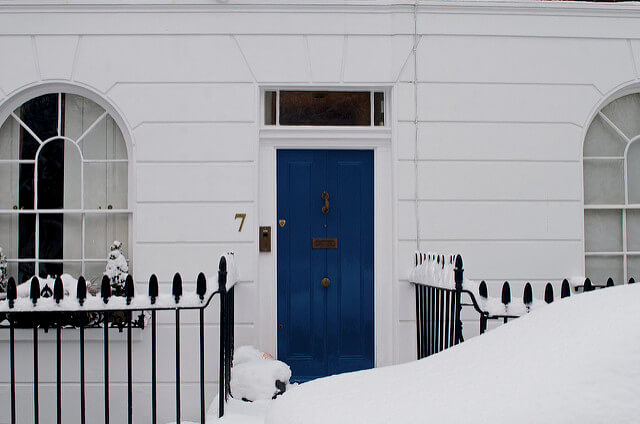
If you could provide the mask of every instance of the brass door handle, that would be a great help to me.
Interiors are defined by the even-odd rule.
[[[325,278],[322,279],[321,282],[322,287],[326,288],[330,286],[330,279],[325,277]]]
[[[327,214],[328,213],[330,209],[329,205],[329,195],[326,191],[322,193],[322,198],[325,202],[325,204],[322,208],[322,212],[323,214]]]

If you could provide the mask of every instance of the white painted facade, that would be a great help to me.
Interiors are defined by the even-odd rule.
[[[518,285],[530,280],[539,296],[545,282],[584,274],[582,147],[588,126],[602,106],[621,95],[640,91],[640,7],[634,4],[590,4],[563,2],[455,2],[339,1],[322,3],[299,1],[243,2],[186,1],[170,2],[19,2],[0,0],[0,118],[37,93],[63,90],[95,100],[111,114],[121,128],[129,152],[129,204],[133,218],[126,250],[140,291],[151,273],[157,274],[166,292],[174,272],[181,272],[190,291],[200,270],[213,278],[218,253],[234,249],[240,273],[236,297],[236,344],[251,344],[276,355],[276,237],[272,253],[258,253],[258,226],[276,227],[275,154],[277,148],[365,148],[375,150],[375,353],[378,367],[415,359],[414,295],[407,279],[414,249],[463,253],[467,277],[497,283],[508,280]],[[306,89],[371,88],[386,93],[386,126],[366,128],[264,127],[262,106],[264,89],[292,88]],[[183,313],[182,348],[183,418],[198,417],[197,314]],[[159,356],[159,422],[174,419],[174,364],[172,318],[162,315],[158,339],[167,344]],[[134,422],[149,420],[149,330],[137,331],[135,344]],[[78,422],[77,331],[64,332],[64,399],[64,422]],[[96,332],[87,348],[96,365],[87,369],[90,422],[102,420],[102,333]],[[31,334],[19,332],[18,405],[25,423],[31,420]],[[126,347],[114,332],[111,348],[112,406],[112,422],[124,422],[126,400],[126,367],[115,363]],[[217,376],[217,309],[207,310],[207,401],[215,396]],[[41,365],[41,420],[54,420],[55,368]],[[8,367],[1,367],[0,404],[8,405]],[[40,359],[54,358],[55,343],[41,343]],[[242,232],[234,214],[247,213]],[[477,331],[477,322],[467,321],[467,335]],[[9,409],[1,408],[0,422],[8,422]]]

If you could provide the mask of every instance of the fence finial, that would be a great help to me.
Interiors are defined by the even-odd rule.
[[[219,263],[218,278],[219,289],[220,293],[226,293],[227,270],[227,266],[226,257],[222,256]]]
[[[150,298],[150,302],[152,305],[155,304],[156,298],[157,298],[159,293],[158,280],[156,275],[152,274],[149,279],[148,288],[148,294]]]
[[[15,279],[12,277],[10,277],[7,284],[7,295],[8,304],[9,308],[13,308],[14,304],[15,299],[16,301],[17,295],[17,289]]]
[[[54,282],[54,285],[53,296],[56,303],[57,305],[62,299],[63,301],[64,293],[63,283],[60,276],[57,276]]]
[[[128,274],[125,280],[124,290],[126,298],[126,304],[130,306],[131,300],[135,294],[134,286],[134,282],[132,277],[131,274]]]
[[[172,293],[174,297],[176,303],[179,303],[183,291],[182,288],[182,279],[180,274],[176,273],[173,278],[172,289]]]
[[[594,290],[594,288],[590,279],[588,278],[586,278],[584,282],[584,292],[588,292]]]
[[[455,263],[454,274],[454,280],[456,285],[456,289],[458,292],[462,290],[463,280],[463,262],[462,257],[459,253],[456,257]]]
[[[80,306],[82,306],[86,298],[87,292],[86,281],[84,277],[80,276],[78,280],[77,285],[76,296]]]
[[[523,303],[528,307],[532,304],[533,300],[532,285],[528,282],[527,282],[524,288],[523,297]]]
[[[40,297],[40,287],[39,280],[37,276],[35,276],[31,279],[30,292],[30,297],[34,306],[37,302]]]
[[[482,280],[479,286],[479,294],[481,298],[487,299],[488,297],[488,293],[486,281]]]
[[[199,297],[201,301],[204,300],[204,296],[206,292],[206,278],[204,274],[205,273],[200,272],[198,275],[196,285],[196,292]]]
[[[570,287],[569,283],[567,279],[564,279],[561,286],[561,298],[569,297],[571,293]]]
[[[550,282],[548,282],[545,287],[544,299],[547,304],[553,303],[554,299],[553,287]]]
[[[501,301],[505,306],[508,305],[511,301],[511,293],[510,286],[508,280],[503,283]]]
[[[606,285],[606,287],[610,287],[614,286],[614,282],[612,278],[610,276],[607,280]]]
[[[111,284],[110,279],[107,275],[103,275],[103,277],[101,283],[101,296],[105,304],[108,303],[109,299],[111,295]]]

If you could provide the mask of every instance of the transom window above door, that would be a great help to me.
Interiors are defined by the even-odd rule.
[[[385,126],[385,99],[384,92],[374,91],[314,91],[292,90],[266,90],[264,94],[264,124],[268,126],[346,126],[369,127]]]
[[[116,239],[129,246],[130,211],[128,207],[128,183],[129,165],[127,149],[121,130],[105,109],[87,98],[73,94],[56,92],[32,98],[11,112],[0,128],[0,244],[9,262],[8,274],[22,282],[33,275],[44,277],[67,273],[93,280],[101,278],[104,271],[111,243]]]
[[[587,276],[602,284],[609,276],[616,282],[627,281],[630,277],[640,280],[640,94],[632,94],[620,98],[610,103],[599,112],[589,127],[584,144],[583,170],[584,176],[584,220],[585,242],[585,271]]]

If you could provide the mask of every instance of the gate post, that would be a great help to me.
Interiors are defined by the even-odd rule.
[[[460,254],[458,254],[455,261],[454,276],[456,296],[455,303],[455,332],[454,345],[464,341],[462,333],[461,308],[461,297],[463,285],[463,263],[462,258]]]

